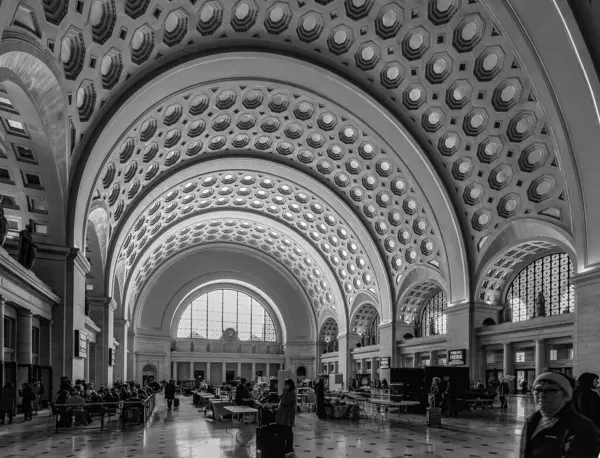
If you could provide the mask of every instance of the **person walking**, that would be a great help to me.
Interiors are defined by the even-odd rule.
[[[597,458],[600,454],[600,430],[587,418],[575,411],[572,400],[573,391],[569,380],[559,373],[547,372],[539,375],[535,380],[532,386],[533,397],[537,411],[527,419],[522,431],[519,458]]]
[[[8,381],[4,386],[0,394],[0,425],[5,424],[5,417],[8,417],[8,424],[12,424],[13,420],[16,397],[16,390],[14,382]]]
[[[316,411],[318,419],[326,419],[325,400],[325,383],[324,376],[321,376],[318,380],[315,386],[316,396]]]
[[[596,390],[599,378],[598,374],[590,373],[583,373],[578,379],[578,385],[574,392],[573,399],[573,403],[576,410],[583,415],[591,420],[596,426],[600,428],[600,396]]]
[[[501,382],[499,385],[498,389],[499,399],[501,404],[500,409],[504,410],[508,408],[508,401],[510,394],[510,388],[507,379],[503,377]]]
[[[293,446],[293,428],[295,424],[296,406],[297,400],[296,393],[296,389],[294,381],[290,379],[286,379],[284,382],[283,392],[281,396],[276,417],[275,423],[279,425],[285,425],[285,436],[286,448],[285,453],[290,454],[294,453]]]
[[[22,410],[24,414],[24,422],[31,421],[32,419],[33,407],[33,403],[35,400],[35,395],[32,387],[30,383],[25,383],[22,390]]]
[[[165,399],[167,400],[167,404],[168,410],[171,410],[174,399],[175,399],[176,387],[173,380],[170,380],[168,384],[166,385],[165,390]]]

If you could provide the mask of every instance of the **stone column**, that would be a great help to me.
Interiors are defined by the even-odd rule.
[[[254,362],[252,362],[251,373],[251,379],[254,380],[256,379],[256,363]]]
[[[573,374],[581,374],[585,372],[597,373],[598,363],[598,356],[600,353],[600,340],[598,336],[599,319],[598,310],[600,310],[600,268],[596,268],[576,275],[571,279],[575,289],[575,327],[574,350]]]
[[[222,363],[222,383],[223,385],[226,381],[226,363],[224,360]]]
[[[195,379],[194,374],[194,362],[192,361],[189,362],[190,374],[190,380],[193,379]]]
[[[267,361],[265,365],[266,367],[265,373],[268,381],[270,377],[270,363]]]
[[[476,380],[479,369],[477,350],[473,309],[479,306],[471,303],[461,303],[457,304],[448,304],[446,309],[447,323],[447,350],[457,350],[466,349],[466,358],[465,365],[469,367],[470,378]]]
[[[83,252],[78,248],[73,248],[39,244],[34,269],[35,274],[53,290],[62,300],[53,307],[52,349],[53,387],[57,389],[60,385],[60,376],[67,376],[74,380],[83,378],[84,360],[75,356],[75,330],[83,330],[85,326],[85,293],[86,275],[90,270],[90,265]]]
[[[141,378],[138,373],[139,372],[138,363],[137,350],[136,345],[135,332],[129,331],[127,335],[126,344],[123,346],[121,343],[119,347],[120,348],[123,360],[127,360],[127,373],[131,375],[129,375],[128,380],[133,380],[138,381],[138,378]]]
[[[113,347],[115,321],[114,318],[114,313],[116,309],[116,303],[112,298],[88,296],[88,300],[90,304],[90,318],[101,328],[101,332],[97,335],[96,360],[95,364],[96,382],[100,386],[111,387],[115,377],[121,374],[115,374],[114,367],[109,365],[109,352]],[[127,378],[121,378],[124,382]]]
[[[45,366],[52,366],[52,325],[53,321],[40,319],[40,350],[39,361],[40,365]]]
[[[430,351],[430,366],[434,366],[437,365],[436,351]]]
[[[546,365],[546,354],[545,339],[540,339],[535,341],[535,369],[536,377],[544,372]]]
[[[236,377],[239,378],[241,377],[242,362],[238,362],[237,365]]]
[[[509,375],[513,375],[514,369],[514,357],[512,349],[512,343],[503,343],[503,372],[505,377]],[[516,388],[513,380],[508,382],[512,393]]]
[[[372,359],[371,357],[371,380],[374,381],[378,378],[376,364],[377,358],[373,357]]]
[[[420,361],[418,361],[419,353],[415,353],[417,352],[413,353],[413,368],[415,368],[419,367],[419,365]]]
[[[207,382],[210,381],[211,373],[211,362],[209,361],[207,362],[206,363],[206,370],[205,379]]]
[[[113,379],[124,381],[128,380],[129,375],[128,358],[129,321],[126,319],[114,319],[114,326],[113,335],[119,343],[119,357],[116,358],[115,365],[113,372]],[[108,364],[108,358],[105,363]]]
[[[17,332],[17,363],[18,367],[17,374],[17,387],[21,387],[23,383],[30,382],[31,378],[32,362],[32,312],[26,309],[18,309]]]
[[[340,333],[338,335],[338,355],[339,371],[343,376],[343,383],[346,388],[352,375],[352,351],[360,340],[360,336],[355,333]]]
[[[5,302],[6,302],[4,297],[0,296],[0,386],[4,387],[4,342],[5,338],[4,333],[4,324]]]
[[[382,357],[390,357],[390,368],[398,367],[398,351],[396,342],[398,334],[398,330],[404,328],[398,324],[400,323],[388,322],[390,323],[380,324],[379,327],[380,341],[378,345],[380,350],[379,355]],[[391,378],[391,373],[390,369],[380,369],[379,374],[379,379],[381,380],[385,379],[389,382]]]

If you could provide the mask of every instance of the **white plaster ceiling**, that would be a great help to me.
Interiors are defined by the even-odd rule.
[[[525,64],[485,2],[469,0],[400,1],[383,4],[370,0],[324,0],[291,2],[126,0],[3,2],[0,10],[7,19],[5,32],[24,33],[49,51],[62,72],[61,86],[66,93],[70,144],[74,164],[85,156],[78,148],[83,138],[105,122],[106,107],[115,107],[139,79],[178,57],[239,46],[281,51],[327,66],[360,86],[386,106],[416,139],[443,180],[456,208],[472,258],[511,221],[530,216],[572,230],[563,173],[554,135]],[[191,95],[174,86],[169,99],[143,113],[135,125],[123,126],[123,135],[101,173],[95,196],[106,201],[110,209],[110,236],[137,200],[166,176],[206,153],[244,149],[292,163],[295,168],[328,184],[356,212],[383,253],[391,277],[413,263],[446,266],[436,220],[427,203],[427,189],[420,189],[402,163],[377,143],[369,127],[321,105],[304,92],[250,82],[206,87]]]

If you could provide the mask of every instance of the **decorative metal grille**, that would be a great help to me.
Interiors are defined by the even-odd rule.
[[[575,294],[571,280],[573,273],[573,265],[568,255],[564,253],[558,253],[545,256],[536,260],[523,269],[513,281],[507,292],[506,300],[512,311],[512,321],[523,321],[537,316],[536,302],[539,292],[542,292],[545,300],[545,316],[549,316],[573,312],[575,308]]]
[[[232,328],[236,330],[239,339],[243,341],[256,341],[277,342],[276,330],[272,319],[268,312],[262,304],[248,295],[239,291],[222,289],[208,292],[195,299],[185,310],[182,315],[178,326],[177,337],[182,338],[207,339],[219,339],[225,329]]]
[[[445,294],[443,291],[439,291],[430,298],[425,306],[421,315],[421,335],[425,336],[446,334],[447,329],[446,324],[447,321],[445,311],[447,304],[447,299]]]

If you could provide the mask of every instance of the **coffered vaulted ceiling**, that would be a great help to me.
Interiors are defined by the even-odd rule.
[[[81,169],[90,151],[86,138],[106,123],[109,112],[141,82],[167,63],[221,50],[257,50],[283,53],[327,67],[367,92],[388,109],[416,140],[440,177],[453,201],[472,262],[495,235],[513,220],[530,216],[572,230],[564,177],[553,132],[524,63],[485,1],[469,0],[394,1],[354,0],[235,1],[215,0],[94,0],[46,0],[42,1],[3,2],[0,12],[7,20],[4,31],[34,41],[51,55],[62,73],[61,86],[66,93],[71,162]],[[183,88],[174,86],[158,105],[148,106],[133,125],[125,125],[97,174],[93,198],[107,210],[108,248],[127,266],[138,265],[140,270],[128,273],[138,284],[166,249],[147,251],[155,234],[181,244],[183,235],[168,230],[190,215],[212,209],[237,208],[270,215],[316,248],[347,292],[376,286],[367,259],[361,269],[358,258],[362,242],[350,226],[344,238],[339,233],[344,224],[326,201],[282,177],[228,170],[224,160],[222,172],[183,179],[143,209],[137,208],[142,199],[174,172],[204,160],[233,153],[273,159],[303,173],[334,191],[368,229],[393,285],[399,283],[399,276],[412,265],[423,264],[447,276],[448,263],[440,234],[440,224],[429,205],[427,195],[402,161],[402,152],[380,141],[367,120],[361,120],[310,93],[310,80],[303,89],[258,80],[243,80],[244,75],[225,75],[223,82]],[[355,273],[345,266],[346,278],[340,278],[339,268],[332,259],[342,248]],[[130,217],[136,224],[121,246],[115,246],[115,239]],[[238,222],[229,237],[247,237]],[[196,237],[204,241],[210,232],[208,223]],[[228,226],[217,218],[220,229]],[[214,233],[222,239],[227,232]]]

